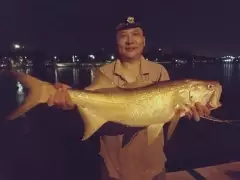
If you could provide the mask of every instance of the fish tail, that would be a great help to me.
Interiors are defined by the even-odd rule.
[[[82,139],[83,141],[86,140],[92,136],[101,126],[107,122],[105,119],[94,114],[94,112],[90,112],[92,111],[88,109],[81,106],[77,106],[80,113],[84,122],[85,129],[84,131],[84,135]]]
[[[47,102],[47,101],[51,94],[49,94],[53,91],[56,91],[54,87],[51,85],[45,82],[26,74],[21,72],[10,72],[13,74],[17,81],[19,81],[24,87],[28,89],[28,95],[25,99],[22,105],[19,107],[6,118],[9,120],[13,120],[17,118],[37,105],[37,104]]]

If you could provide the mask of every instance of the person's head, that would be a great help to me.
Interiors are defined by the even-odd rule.
[[[143,30],[140,24],[136,22],[135,21],[133,17],[128,17],[126,21],[118,25],[116,29],[116,39],[118,55],[124,60],[128,60],[129,61],[138,59],[142,56],[143,50],[145,46],[145,38]]]

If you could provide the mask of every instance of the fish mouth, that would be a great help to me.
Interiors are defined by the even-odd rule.
[[[216,109],[222,106],[221,102],[220,104],[220,99],[222,92],[222,87],[219,83],[217,87],[218,88],[216,88],[211,97],[208,103],[207,102],[207,107],[212,110],[212,109]]]
[[[210,103],[207,103],[206,107],[211,110],[217,109],[218,108],[222,106],[223,105],[219,102],[215,105],[213,105],[213,104],[209,102]]]

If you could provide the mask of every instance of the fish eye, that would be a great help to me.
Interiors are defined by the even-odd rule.
[[[213,89],[214,87],[214,85],[210,84],[206,87],[208,87],[208,89]]]

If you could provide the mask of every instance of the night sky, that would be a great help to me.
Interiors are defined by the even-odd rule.
[[[114,34],[115,26],[126,16],[130,15],[134,16],[140,20],[144,26],[147,40],[147,47],[157,47],[169,50],[178,50],[195,53],[201,55],[217,56],[224,55],[240,55],[240,25],[239,21],[240,17],[239,5],[239,1],[215,0],[188,1],[180,0],[153,1],[158,3],[149,4],[150,1],[135,1],[130,4],[130,1],[100,0],[91,1],[77,0],[0,0],[0,24],[1,22],[0,34],[1,38],[0,45],[0,50],[7,50],[12,42],[20,42],[26,45],[26,47],[32,50],[37,49],[52,53],[61,52],[65,52],[70,53],[74,52],[95,50],[101,48],[115,48],[114,42],[115,38]]]

